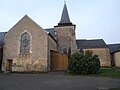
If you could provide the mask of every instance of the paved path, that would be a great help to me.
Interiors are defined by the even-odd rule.
[[[24,74],[8,73],[0,73],[0,90],[99,90],[96,88],[100,87],[98,88],[105,87],[103,88],[114,87],[120,87],[120,78],[113,78],[97,77],[81,76],[67,76],[66,77],[65,72],[48,72],[50,73],[34,74]]]

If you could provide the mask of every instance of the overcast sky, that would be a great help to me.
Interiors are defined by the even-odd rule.
[[[66,0],[66,2],[70,18],[71,22],[75,24],[76,24],[76,38],[79,39],[104,39],[106,43],[120,43],[120,0]],[[0,32],[4,32],[9,30],[11,28],[26,14],[31,18],[38,24],[43,28],[52,28],[60,21],[62,10],[63,10],[64,0],[0,0]]]

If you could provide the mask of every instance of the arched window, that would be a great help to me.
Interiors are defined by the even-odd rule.
[[[20,48],[20,53],[26,54],[30,53],[30,35],[26,32],[21,35]]]

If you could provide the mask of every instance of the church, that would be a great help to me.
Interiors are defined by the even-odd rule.
[[[53,28],[44,29],[35,22],[28,16],[26,15],[17,23],[7,32],[0,32],[0,69],[3,71],[23,72],[30,71],[35,71],[44,72],[51,71],[51,57],[50,59],[51,51],[53,51],[58,52],[67,55],[72,55],[72,54],[81,50],[86,51],[84,50],[89,50],[93,51],[93,53],[98,55],[100,59],[100,65],[103,67],[111,67],[111,65],[116,65],[115,62],[115,58],[113,62],[113,59],[110,58],[116,57],[114,55],[114,53],[118,52],[117,59],[118,60],[117,62],[119,68],[120,64],[120,60],[118,56],[120,55],[119,50],[120,52],[120,48],[118,50],[118,48],[120,45],[120,44],[116,45],[116,47],[115,48],[115,44],[111,45],[106,45],[106,44],[103,39],[85,40],[87,39],[81,40],[83,39],[77,39],[76,41],[76,32],[75,34],[76,25],[71,22],[69,16],[66,4],[64,4],[60,22]],[[112,51],[112,52],[109,51],[113,50]],[[114,47],[114,51],[113,49]],[[117,51],[116,49],[117,47]]]

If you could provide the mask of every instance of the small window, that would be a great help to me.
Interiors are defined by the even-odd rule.
[[[83,54],[84,54],[84,50],[82,49],[80,49],[79,52]]]
[[[63,51],[64,54],[68,54],[68,49],[66,48],[64,48]]]
[[[21,35],[20,48],[20,53],[26,54],[30,53],[30,35],[26,32]]]

